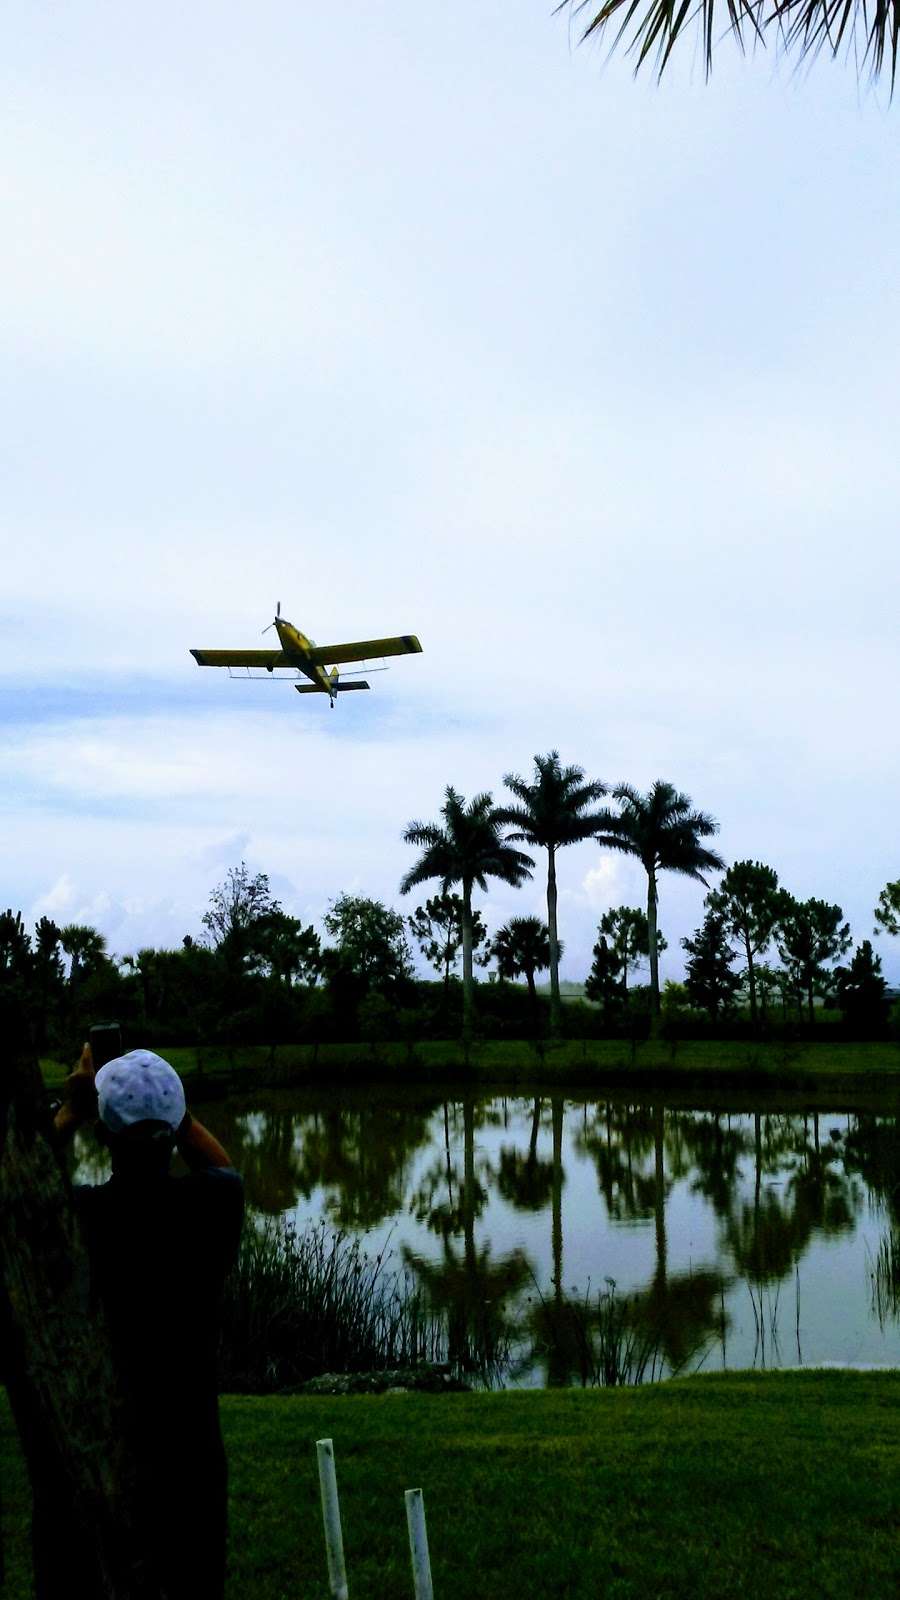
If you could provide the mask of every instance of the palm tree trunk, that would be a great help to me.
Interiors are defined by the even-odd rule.
[[[476,1256],[474,1229],[476,1200],[475,1191],[474,1130],[474,1101],[470,1095],[463,1100],[464,1150],[463,1221],[465,1258],[469,1283],[475,1282]]]
[[[529,1152],[528,1159],[529,1165],[533,1165],[536,1159],[537,1141],[539,1129],[542,1104],[542,1099],[535,1096],[533,1111],[531,1134],[529,1144]]]
[[[463,1039],[466,1044],[471,1043],[473,1029],[474,1005],[473,950],[472,915],[471,901],[472,885],[470,880],[463,879],[462,928],[463,956]]]
[[[558,970],[559,954],[557,923],[557,888],[555,862],[555,849],[552,845],[548,847],[548,864],[547,897],[550,954],[550,1032],[556,1038],[561,1032],[561,1007]]]
[[[654,1165],[655,1171],[654,1194],[654,1206],[656,1253],[656,1268],[654,1282],[661,1287],[665,1287],[667,1276],[667,1247],[665,1217],[665,1173],[664,1150],[664,1107],[660,1102],[654,1108]]]
[[[659,959],[657,941],[657,889],[655,871],[648,868],[648,894],[647,911],[649,931],[649,950],[651,989],[651,1035],[655,1037],[659,1030],[660,1004],[659,979]]]

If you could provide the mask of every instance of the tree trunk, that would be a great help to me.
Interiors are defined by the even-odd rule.
[[[751,1017],[751,1023],[754,1028],[757,1026],[758,1016],[755,969],[754,971],[752,947],[749,933],[745,932],[745,947],[747,959],[749,993]]]
[[[471,896],[472,888],[471,880],[463,880],[462,928],[463,956],[463,1041],[467,1046],[471,1043],[473,1031],[474,1004],[473,953]]]
[[[533,968],[528,968],[525,973],[529,992],[533,1035],[536,1040],[540,1031],[536,988]]]
[[[135,1531],[133,1465],[125,1448],[121,1404],[105,1326],[97,1308],[89,1307],[89,1265],[59,1164],[43,1130],[43,1086],[38,1067],[19,1034],[19,1049],[4,1063],[5,1091],[0,1107],[0,1316],[5,1326],[4,1374],[34,1494],[36,1523],[41,1529],[40,1552],[54,1568],[54,1578],[38,1576],[37,1596],[61,1593],[61,1566],[66,1590],[98,1600],[148,1600],[158,1593],[147,1578]]]
[[[651,868],[648,872],[648,894],[647,911],[649,931],[649,952],[651,987],[651,1037],[657,1037],[659,1030],[660,1006],[659,977],[659,959],[657,943],[657,890],[655,870]]]
[[[550,955],[550,1029],[552,1037],[558,1037],[561,1032],[561,1007],[559,983],[559,955],[557,925],[557,888],[555,862],[555,850],[553,846],[548,846],[548,857],[547,901]]]

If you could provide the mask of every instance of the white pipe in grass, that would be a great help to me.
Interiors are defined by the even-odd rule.
[[[348,1600],[348,1592],[332,1439],[321,1439],[316,1444],[328,1570],[330,1600]]]
[[[433,1600],[433,1592],[422,1489],[418,1488],[405,1491],[405,1499],[413,1575],[415,1600]]]

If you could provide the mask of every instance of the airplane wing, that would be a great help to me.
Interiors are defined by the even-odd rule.
[[[351,642],[332,646],[314,646],[309,653],[310,663],[320,665],[339,664],[407,653],[420,653],[422,648],[418,638],[412,635]]]
[[[257,667],[272,668],[296,665],[292,658],[280,650],[213,650],[191,649],[191,653],[200,666],[230,667]]]

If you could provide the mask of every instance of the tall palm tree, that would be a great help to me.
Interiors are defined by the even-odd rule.
[[[561,1025],[561,1008],[559,986],[559,943],[557,929],[557,889],[555,860],[557,850],[592,837],[607,813],[588,810],[607,793],[607,786],[599,781],[586,781],[583,770],[573,765],[562,769],[558,752],[553,750],[546,756],[534,756],[535,782],[529,783],[514,774],[507,774],[503,781],[519,803],[500,812],[500,819],[514,829],[509,838],[548,850],[547,902],[550,945],[551,1031],[558,1035]]]
[[[415,886],[432,879],[438,879],[445,890],[459,882],[462,890],[463,991],[463,1037],[467,1043],[471,1039],[474,1008],[472,910],[471,896],[474,885],[486,892],[488,878],[493,876],[517,888],[530,876],[534,863],[531,857],[515,848],[504,839],[500,831],[504,815],[495,807],[490,793],[477,794],[467,805],[465,798],[448,785],[441,811],[444,825],[411,821],[404,833],[404,841],[423,850],[420,858],[404,877],[400,885],[401,893],[406,894]]]
[[[888,64],[893,89],[900,46],[900,15],[892,4],[866,5],[865,0],[725,0],[724,10],[717,9],[711,0],[695,7],[672,5],[669,0],[560,0],[556,8],[580,16],[581,40],[600,40],[609,33],[613,49],[625,40],[625,48],[633,54],[638,68],[650,57],[660,77],[678,40],[697,22],[707,76],[711,73],[713,47],[729,31],[740,46],[764,44],[769,37],[802,60],[813,58],[822,50],[836,57],[843,48],[861,72],[865,65],[875,79]]]
[[[550,964],[550,943],[548,926],[536,916],[512,917],[505,926],[499,929],[493,940],[492,949],[498,964],[498,971],[501,977],[510,978],[525,976],[529,992],[533,1030],[536,1036],[538,1031],[538,1009],[535,982],[535,973],[546,969]]]
[[[637,857],[642,863],[649,879],[647,907],[653,1026],[656,1030],[660,1009],[657,914],[658,897],[657,876],[660,871],[676,872],[706,884],[703,871],[721,871],[726,864],[718,854],[702,845],[699,841],[718,832],[718,824],[708,815],[693,809],[689,797],[676,791],[673,784],[658,779],[645,796],[628,784],[617,785],[612,794],[621,807],[620,814],[606,812],[595,830],[600,848],[618,850]]]

